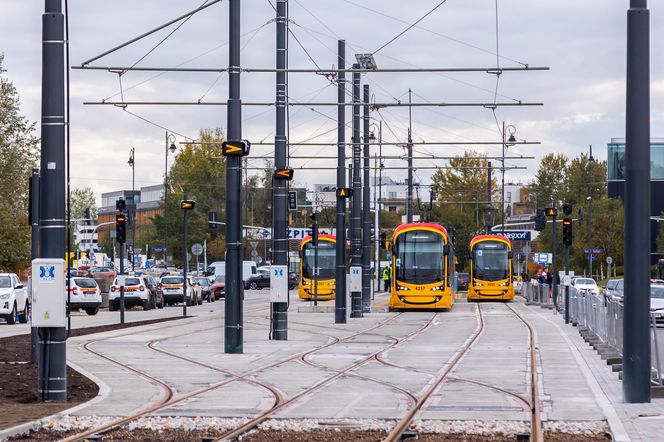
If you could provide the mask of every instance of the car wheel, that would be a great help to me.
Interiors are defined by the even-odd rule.
[[[86,308],[85,310],[88,315],[93,316],[97,314],[99,310],[99,309],[98,305],[97,307]]]
[[[202,305],[203,304],[203,300],[201,295],[199,298],[198,296],[198,305]]]
[[[16,323],[16,304],[14,303],[11,311],[9,315],[6,320],[8,325],[9,324],[12,325]]]
[[[257,290],[258,288],[258,286],[256,282],[251,282],[249,285],[249,289],[253,290]]]
[[[151,309],[151,301],[152,300],[148,299],[144,301],[143,302],[143,310],[146,311]]]
[[[19,322],[24,324],[28,322],[30,318],[30,304],[26,301],[25,307],[23,312],[19,314]]]
[[[156,309],[157,307],[156,297],[154,296],[152,296],[151,299],[150,309]]]
[[[165,304],[165,302],[163,298],[163,297],[164,296],[160,297],[160,301],[158,305],[156,306],[160,309],[163,309]]]

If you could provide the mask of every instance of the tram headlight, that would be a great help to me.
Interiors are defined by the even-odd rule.
[[[396,288],[398,289],[396,290],[403,291],[407,291],[411,290],[407,287],[397,284]]]
[[[435,291],[442,291],[446,288],[445,287],[444,285],[439,285],[441,286],[432,287],[432,290]]]
[[[332,281],[328,284],[331,286],[335,286],[335,284],[336,286],[335,281]]]
[[[502,282],[498,285],[503,286],[509,286],[509,282]]]
[[[474,282],[473,285],[475,286],[479,286],[480,288],[483,284],[479,282]]]

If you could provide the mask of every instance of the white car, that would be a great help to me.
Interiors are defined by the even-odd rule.
[[[577,290],[581,291],[585,291],[590,293],[596,296],[599,296],[599,289],[594,279],[582,277],[572,279],[572,286],[576,288]]]
[[[101,291],[96,281],[92,278],[78,277],[73,277],[70,279],[71,285],[69,290],[70,294],[69,304],[71,309],[78,308],[85,310],[88,315],[96,315],[102,302]]]
[[[160,284],[163,294],[164,302],[168,305],[172,305],[176,303],[182,302],[183,298],[184,280],[182,276],[165,276],[160,279]],[[197,293],[194,287],[191,283],[191,278],[188,277],[187,284],[187,289],[186,304],[189,306],[199,302],[196,297]]]
[[[15,324],[17,319],[21,323],[27,323],[30,316],[30,301],[28,297],[27,289],[19,279],[15,273],[0,273],[0,318],[5,319],[8,324]]]
[[[124,298],[125,308],[130,308],[137,305],[143,306],[143,310],[149,310],[154,306],[155,302],[151,293],[142,277],[128,276],[124,276],[125,280]],[[121,294],[121,289],[117,276],[110,288],[109,297],[109,311],[116,311],[120,308]]]
[[[656,321],[664,321],[664,284],[652,284],[650,287],[650,313],[654,316]]]

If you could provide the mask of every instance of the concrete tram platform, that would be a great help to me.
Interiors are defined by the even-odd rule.
[[[514,424],[518,429],[529,424],[530,412],[519,397],[526,397],[530,389],[529,344],[526,326],[502,303],[468,303],[460,299],[449,312],[410,311],[399,314],[381,309],[386,302],[385,294],[376,294],[374,312],[342,324],[334,324],[334,314],[314,313],[308,302],[291,301],[288,320],[288,341],[269,341],[269,304],[265,294],[247,292],[244,329],[244,354],[223,354],[223,309],[178,321],[73,338],[68,341],[68,357],[71,365],[91,375],[101,387],[99,397],[74,409],[63,420],[126,416],[164,400],[167,386],[174,390],[175,397],[231,379],[233,375],[251,374],[243,381],[234,381],[156,412],[158,416],[229,418],[252,417],[271,407],[275,398],[261,384],[271,385],[285,398],[303,394],[274,414],[273,419],[313,421],[326,425],[337,422],[398,420],[412,404],[412,396],[418,396],[478,327],[478,304],[486,325],[474,344],[431,397],[416,420],[423,427],[453,422],[472,426],[482,422]],[[573,326],[565,325],[561,315],[517,301],[510,304],[536,329],[537,339],[539,386],[542,419],[545,429],[584,432],[591,428],[610,431],[615,441],[660,441],[664,426],[664,399],[655,399],[648,405],[623,404],[619,376],[587,345]],[[331,374],[355,365],[349,373],[326,383]],[[325,345],[329,346],[302,358],[287,358]],[[106,360],[99,354],[127,364],[133,371]],[[301,392],[319,383],[319,387],[309,395]],[[178,359],[172,355],[185,355],[189,360]],[[144,375],[160,379],[162,385]]]

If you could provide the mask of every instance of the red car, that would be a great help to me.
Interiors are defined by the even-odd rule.
[[[225,275],[217,275],[210,289],[213,295],[215,300],[225,297]]]

